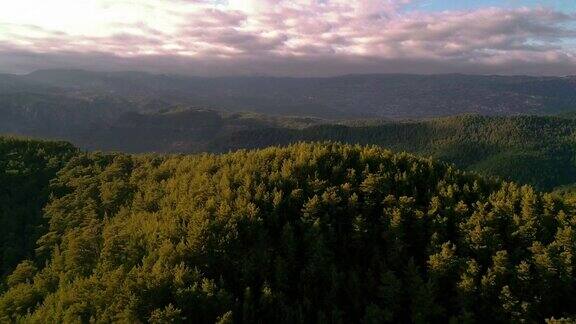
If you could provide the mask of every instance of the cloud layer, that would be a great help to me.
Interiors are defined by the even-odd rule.
[[[380,72],[436,73],[449,72],[517,74],[576,74],[576,52],[574,45],[576,39],[575,16],[543,7],[503,8],[484,8],[467,11],[426,12],[415,9],[410,0],[231,0],[227,2],[203,0],[96,0],[90,1],[52,0],[41,6],[35,0],[19,0],[0,13],[0,70],[11,72],[26,72],[34,69],[65,67],[113,70],[135,69],[208,75],[239,74],[310,75]]]

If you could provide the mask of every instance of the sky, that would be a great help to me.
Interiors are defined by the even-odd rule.
[[[235,75],[322,76],[356,73],[444,73],[562,75],[576,74],[576,0],[256,0],[0,0],[0,73],[27,73],[37,69],[56,68],[74,68],[109,71],[130,70],[210,76]]]

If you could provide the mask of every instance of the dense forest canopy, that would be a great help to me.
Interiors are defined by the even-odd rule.
[[[45,222],[42,217],[42,209],[49,199],[49,183],[51,179],[56,178],[56,174],[77,151],[71,144],[60,142],[43,142],[11,138],[0,138],[0,275],[4,276],[23,259],[33,257],[36,241],[45,229]]]
[[[576,119],[550,116],[546,117],[528,116],[506,117],[491,117],[470,115],[418,121],[390,122],[365,126],[357,123],[352,125],[322,125],[299,129],[282,128],[246,130],[213,140],[213,151],[224,151],[242,148],[256,148],[302,141],[323,141],[328,140],[356,144],[374,144],[397,150],[432,156],[443,161],[456,164],[460,168],[526,184],[530,184],[544,190],[550,190],[558,186],[568,185],[576,183]]]
[[[404,153],[397,154],[371,145],[302,144],[217,155],[135,155],[96,153],[75,153],[50,182],[51,198],[43,210],[47,221],[33,255],[28,255],[4,281],[4,291],[0,298],[0,320],[7,322],[108,322],[299,323],[322,322],[338,323],[429,322],[539,322],[551,318],[567,318],[575,315],[576,279],[574,272],[576,245],[574,205],[559,194],[542,194],[531,188],[459,171],[452,166]],[[7,146],[4,152],[16,150]]]

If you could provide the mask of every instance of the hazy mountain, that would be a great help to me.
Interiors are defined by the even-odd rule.
[[[49,87],[56,87],[72,96],[78,96],[97,93],[124,97],[130,100],[161,100],[170,105],[196,106],[238,111],[252,111],[271,114],[314,116],[328,118],[384,117],[389,118],[415,118],[470,113],[493,115],[546,114],[576,110],[576,77],[486,76],[449,74],[445,75],[354,75],[326,78],[231,77],[215,78],[189,77],[170,75],[157,75],[139,72],[94,72],[78,70],[43,70],[22,76],[5,75],[0,78]]]
[[[114,121],[125,112],[134,110],[143,109],[142,105],[118,96],[95,95],[91,96],[71,96],[60,94],[21,92],[13,92],[11,93],[0,93],[0,132],[6,134],[13,134],[43,137],[52,137],[74,139],[76,134],[88,131],[97,125],[101,126]]]
[[[7,74],[0,74],[0,94],[8,93],[27,92],[43,93],[54,92],[59,91],[57,87],[47,85],[41,82],[39,82],[29,79],[24,76],[15,75]]]
[[[134,152],[213,152],[229,138],[241,133],[274,128],[283,129],[297,129],[326,122],[319,119],[303,117],[278,117],[247,113],[235,113],[201,109],[181,109],[154,113],[147,113],[129,112],[122,115],[114,122],[94,127],[89,130],[70,137],[73,142],[88,150],[96,150]]]

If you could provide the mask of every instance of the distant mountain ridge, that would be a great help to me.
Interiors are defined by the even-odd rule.
[[[361,75],[348,75],[337,77],[315,78],[261,77],[223,77],[213,78],[170,75],[158,75],[141,72],[95,72],[80,70],[41,70],[24,76],[0,75],[0,93],[5,92],[1,85],[15,81],[35,87],[58,89],[70,96],[103,95],[114,95],[136,101],[151,100],[162,100],[173,105],[197,106],[236,111],[250,111],[268,114],[310,116],[334,119],[369,117],[400,118],[416,118],[452,115],[466,113],[475,113],[487,115],[552,114],[576,110],[576,77],[488,76],[455,74],[435,75],[385,74]]]

